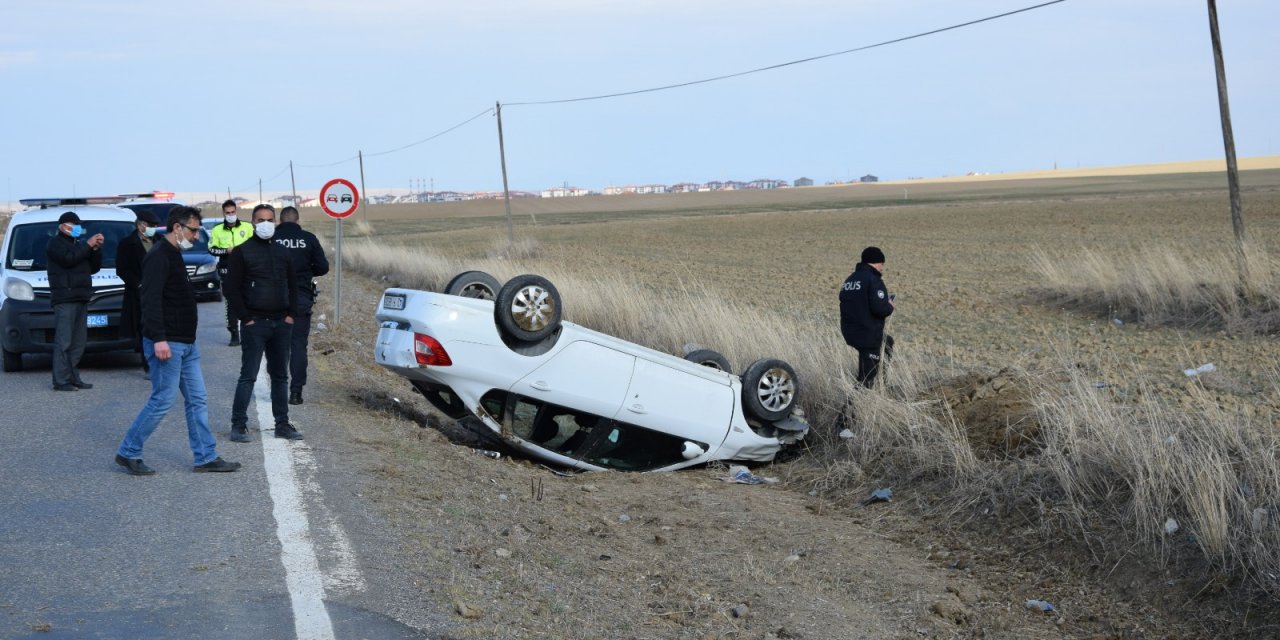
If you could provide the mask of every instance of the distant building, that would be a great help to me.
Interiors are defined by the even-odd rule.
[[[579,197],[589,195],[589,190],[584,188],[576,187],[566,187],[556,187],[541,191],[540,196],[546,198]]]
[[[802,177],[794,180],[793,185],[796,187],[800,187],[813,186],[814,182],[812,179],[806,177]]]
[[[699,191],[700,185],[693,183],[678,183],[669,187],[668,191],[672,193],[690,193]]]
[[[665,193],[667,192],[667,186],[658,184],[648,184],[646,185],[639,185],[635,187],[635,193],[640,194]]]
[[[775,189],[787,186],[785,181],[774,179],[758,179],[750,182],[745,185],[745,188],[750,189],[763,189],[767,190],[771,189]]]
[[[874,175],[868,174],[860,177],[860,182],[865,183],[875,183],[879,181],[879,178]]]

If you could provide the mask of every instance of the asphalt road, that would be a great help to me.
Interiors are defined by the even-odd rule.
[[[222,458],[243,463],[242,471],[228,474],[194,474],[180,399],[147,443],[143,459],[159,473],[149,477],[131,477],[113,462],[116,447],[151,391],[132,355],[87,355],[80,371],[93,390],[52,392],[48,357],[27,357],[23,373],[0,373],[0,638],[124,638],[399,639],[431,637],[398,621],[393,607],[406,607],[397,593],[394,572],[376,569],[390,565],[376,519],[343,489],[358,484],[341,462],[341,444],[307,405],[291,408],[291,418],[307,436],[303,443],[288,443],[255,431],[258,401],[249,409],[252,444],[231,443],[226,439],[240,350],[226,346],[221,303],[202,303],[199,339],[212,423]]]

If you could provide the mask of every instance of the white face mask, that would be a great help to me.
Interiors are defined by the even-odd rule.
[[[158,228],[148,226],[143,229],[143,235],[148,238],[152,238],[155,234]]]
[[[260,239],[268,240],[273,237],[275,229],[275,223],[271,221],[264,221],[256,224],[255,227],[255,233]]]
[[[225,222],[229,225],[234,225],[238,219],[236,215],[225,215],[224,218]]]
[[[177,245],[181,250],[185,251],[190,249],[194,246],[192,241],[183,239],[177,240]]]

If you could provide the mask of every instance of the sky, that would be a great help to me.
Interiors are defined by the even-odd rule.
[[[415,189],[495,191],[503,187],[494,104],[500,102],[510,188],[534,191],[565,184],[597,190],[609,185],[810,177],[819,183],[873,175],[891,179],[1224,158],[1205,0],[1073,0],[936,35],[720,81],[617,98],[545,105],[514,104],[625,92],[729,74],[891,40],[1035,5],[1038,0],[788,0],[467,0],[229,0],[189,3],[166,0],[7,0],[0,11],[0,163],[7,199],[169,190],[211,199],[217,195],[289,191],[291,160],[299,192],[314,192],[331,177],[361,183],[356,154],[363,151],[366,189],[374,194]],[[1280,155],[1280,1],[1225,0],[1218,6],[1238,156]],[[479,117],[431,140],[408,147],[474,117]]]

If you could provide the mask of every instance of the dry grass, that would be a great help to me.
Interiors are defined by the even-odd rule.
[[[1107,253],[1084,249],[1072,256],[1051,256],[1041,248],[1034,249],[1031,259],[1033,269],[1045,286],[1038,294],[1044,301],[1068,306],[1096,314],[1158,324],[1192,327],[1224,328],[1233,333],[1266,334],[1280,332],[1280,263],[1262,248],[1252,248],[1246,255],[1243,282],[1233,253],[1216,247],[1209,250],[1178,249],[1167,246],[1142,246],[1127,252]]]

